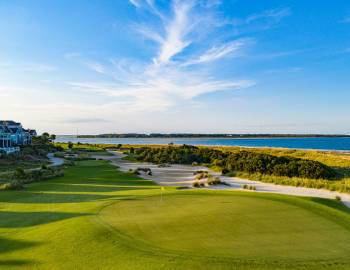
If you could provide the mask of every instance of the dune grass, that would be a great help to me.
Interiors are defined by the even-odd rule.
[[[151,181],[138,178],[134,175],[117,171],[113,166],[104,161],[79,161],[76,166],[67,169],[65,176],[47,181],[31,184],[23,191],[8,191],[0,192],[0,269],[350,269],[350,211],[338,202],[324,199],[292,197],[288,196],[232,191],[178,190],[174,188],[167,188],[160,197],[160,188]]]

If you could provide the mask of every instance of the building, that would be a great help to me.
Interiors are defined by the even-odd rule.
[[[32,137],[37,135],[35,130],[24,129],[21,124],[13,121],[7,120],[0,120],[0,152],[11,153],[20,152],[20,146],[29,145],[32,141]]]

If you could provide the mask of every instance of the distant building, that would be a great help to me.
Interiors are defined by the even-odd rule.
[[[37,135],[35,130],[24,129],[21,124],[13,121],[7,120],[0,120],[0,152],[10,153],[19,152],[20,150],[20,146],[29,145],[32,141],[32,137]]]

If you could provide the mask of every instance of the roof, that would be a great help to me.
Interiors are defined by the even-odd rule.
[[[0,125],[21,125],[21,124],[11,120],[0,120]]]

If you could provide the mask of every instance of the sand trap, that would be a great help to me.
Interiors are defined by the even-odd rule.
[[[152,180],[156,182],[160,185],[169,186],[181,186],[192,187],[192,183],[195,181],[194,176],[194,172],[200,170],[205,170],[210,172],[214,176],[220,177],[220,179],[230,185],[222,185],[207,187],[211,189],[237,189],[242,190],[245,184],[253,186],[257,189],[253,192],[265,192],[299,196],[316,197],[333,199],[337,196],[341,197],[343,203],[350,208],[350,194],[348,194],[322,189],[318,189],[299,187],[277,185],[269,183],[266,183],[233,177],[222,176],[218,173],[211,170],[206,167],[201,166],[179,165],[171,165],[171,167],[159,167],[154,164],[144,162],[138,163],[122,160],[125,155],[119,152],[111,151],[115,156],[98,156],[95,158],[101,158],[109,160],[115,165],[119,166],[121,171],[127,172],[127,171],[136,169],[139,167],[146,167],[152,169],[152,175],[148,175],[145,173],[141,173],[140,177]]]

